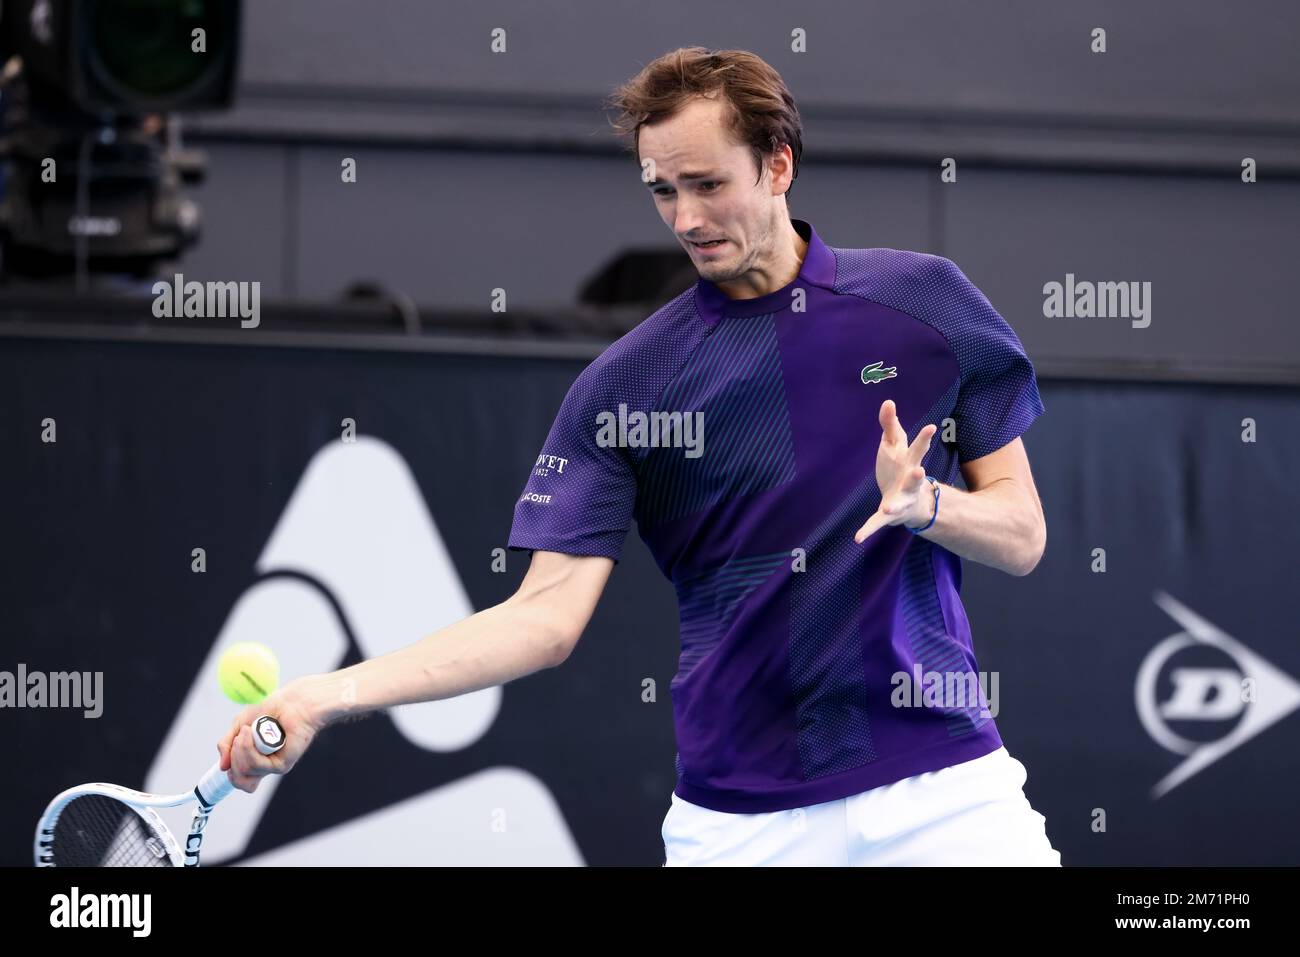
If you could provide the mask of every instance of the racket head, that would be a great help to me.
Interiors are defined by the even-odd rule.
[[[234,790],[233,782],[217,761],[211,766],[191,792],[169,795],[141,792],[108,783],[87,784],[62,792],[51,801],[38,823],[33,846],[36,866],[94,866],[159,867],[198,866],[203,834],[211,809]],[[153,807],[177,807],[193,802],[198,804],[183,851]],[[285,745],[285,731],[273,717],[263,715],[254,722],[254,744],[262,754],[276,753]]]
[[[38,867],[179,867],[183,865],[183,854],[173,834],[152,808],[131,802],[129,795],[136,793],[113,785],[88,785],[63,792],[50,804],[37,827],[34,842],[34,861]]]

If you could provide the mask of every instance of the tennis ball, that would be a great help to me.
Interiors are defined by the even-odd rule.
[[[228,647],[221,655],[218,665],[218,678],[222,692],[234,702],[244,705],[258,703],[276,690],[279,682],[279,663],[274,653],[267,646],[254,642],[238,642]]]

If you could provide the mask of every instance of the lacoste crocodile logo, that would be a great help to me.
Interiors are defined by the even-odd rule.
[[[882,367],[882,361],[877,361],[863,368],[861,372],[861,381],[865,384],[873,384],[887,379],[896,377],[896,367]]]

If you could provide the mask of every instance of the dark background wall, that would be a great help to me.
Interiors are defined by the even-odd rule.
[[[362,442],[383,442],[409,470],[417,490],[405,523],[427,511],[475,610],[507,599],[528,565],[519,553],[497,568],[492,552],[506,543],[512,506],[581,361],[385,351],[23,339],[0,351],[0,444],[12,451],[0,478],[9,547],[0,551],[1,668],[103,671],[103,716],[56,709],[0,711],[12,747],[5,761],[11,783],[0,798],[0,864],[25,864],[39,811],[57,790],[83,780],[122,781],[170,791],[207,765],[212,740],[239,709],[216,694],[210,654],[236,637],[262,640],[289,662],[296,644],[322,645],[330,636],[288,605],[252,631],[233,627],[240,601],[267,582],[270,537],[327,449],[336,468],[340,416],[355,417]],[[1300,506],[1285,486],[1300,467],[1300,396],[1294,388],[1054,381],[1041,386],[1047,414],[1025,435],[1050,530],[1046,555],[1032,575],[1020,579],[965,561],[962,592],[981,670],[998,674],[998,728],[1009,751],[1028,767],[1027,793],[1067,865],[1297,865],[1300,855],[1294,812],[1300,765],[1294,742],[1300,707],[1300,655],[1291,615],[1291,531],[1300,526]],[[674,782],[670,685],[678,650],[674,594],[633,530],[591,624],[566,664],[505,685],[496,717],[459,747],[422,747],[385,715],[328,730],[264,806],[238,794],[218,811],[210,841],[228,842],[240,816],[253,814],[246,840],[209,859],[277,863],[566,863],[656,865],[663,859],[659,831]],[[1204,720],[1164,720],[1174,733],[1209,746],[1249,730],[1237,746],[1164,795],[1153,789],[1187,757],[1162,748],[1142,723],[1139,705],[1168,703],[1179,670],[1216,669],[1257,680],[1260,705]],[[351,664],[369,643],[413,640],[446,610],[434,604],[413,619],[409,636],[367,631],[363,600],[380,582],[323,579],[342,608]],[[291,568],[319,577],[332,528],[359,529],[349,516],[387,509],[354,480],[335,484],[318,541]],[[208,697],[192,749],[167,759],[165,745],[189,699]],[[420,566],[421,588],[390,583],[384,604],[398,607],[442,590],[444,571]],[[1156,661],[1166,638],[1203,631],[1198,621],[1235,644],[1193,646]],[[343,545],[380,564],[403,543],[358,534]],[[502,793],[478,776],[501,770],[528,776],[536,792]],[[58,417],[58,444],[37,441],[42,416]],[[384,820],[412,802],[423,811],[397,829]],[[1260,442],[1239,440],[1244,415],[1259,421]],[[207,572],[192,573],[190,549],[207,549]],[[513,823],[505,836],[489,826],[498,806]],[[1148,695],[1137,679],[1154,659],[1158,676]],[[641,694],[648,678],[660,689],[652,703]],[[480,782],[471,798],[439,802]]]

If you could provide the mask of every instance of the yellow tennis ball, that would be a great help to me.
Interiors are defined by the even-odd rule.
[[[226,696],[236,703],[245,705],[258,703],[276,690],[279,682],[279,663],[274,653],[267,646],[254,642],[238,642],[228,647],[221,655],[218,665],[218,677],[221,689]]]

